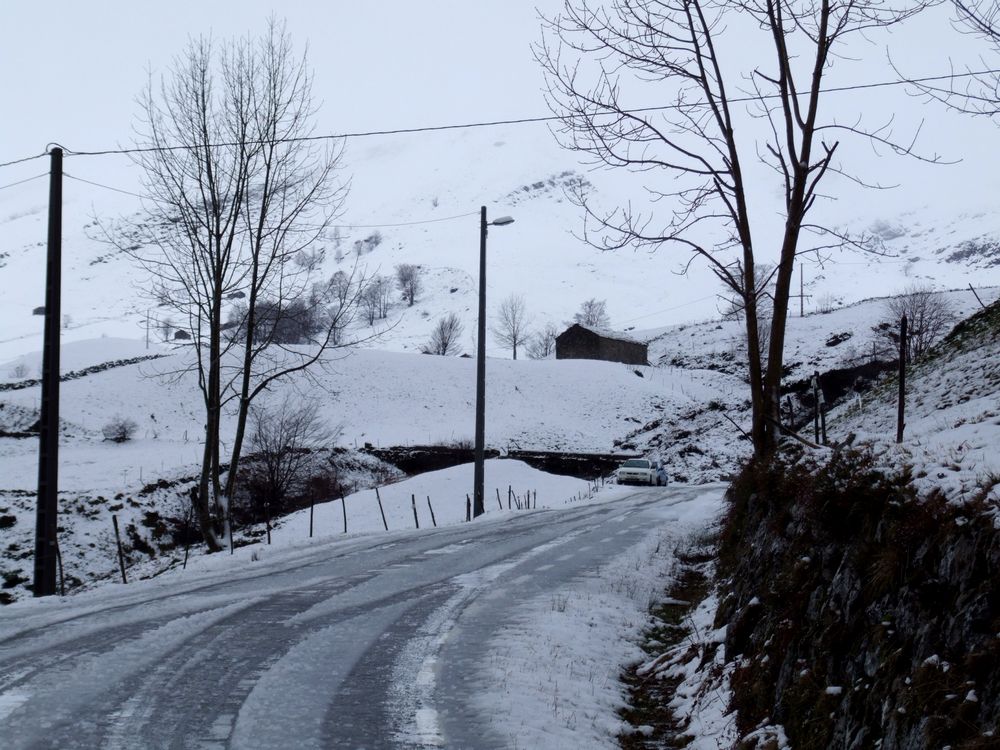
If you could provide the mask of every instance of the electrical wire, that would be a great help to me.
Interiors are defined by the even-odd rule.
[[[48,173],[43,173],[35,176],[20,180],[15,182],[0,186],[0,190],[3,190],[17,186],[48,176]]]
[[[107,190],[127,195],[145,200],[150,200],[160,202],[167,202],[150,196],[144,195],[86,179],[77,177],[64,171],[63,176],[68,179],[87,184]]]
[[[619,325],[626,324],[641,320],[664,313],[691,306],[700,302],[716,298],[720,295],[714,294],[695,299],[685,303],[655,311],[623,321],[619,321]]]
[[[353,229],[401,227],[450,221],[478,215],[479,211],[473,211],[462,214],[431,219],[392,223],[372,224],[297,224],[296,226],[303,229]],[[107,190],[145,200],[150,200],[170,204],[170,202],[147,195],[141,194],[83,178],[64,172],[63,176],[69,179]]]
[[[35,155],[0,163],[0,168],[12,166],[30,161],[47,156],[48,156],[48,151],[46,151]]]
[[[283,143],[310,142],[392,135],[413,134],[512,125],[562,121],[576,119],[584,115],[549,115],[542,116],[416,127],[362,131],[278,139],[266,143]],[[841,93],[898,86],[910,86],[971,77],[1000,74],[1000,68],[960,73],[951,73],[904,80],[897,79],[824,88],[820,89],[821,94]],[[76,150],[61,146],[67,157],[141,154],[210,148],[230,147],[263,143],[251,141],[246,143],[226,142],[194,145],[188,144],[93,150]],[[747,103],[780,98],[782,94],[765,94],[729,98],[729,103]],[[682,109],[681,105],[674,104],[638,108],[627,110],[628,114]],[[9,162],[0,163],[0,167],[8,166],[44,156],[44,153]],[[615,111],[596,116],[616,116]],[[698,106],[694,104],[683,107]]]

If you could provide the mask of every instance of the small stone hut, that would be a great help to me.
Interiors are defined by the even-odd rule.
[[[647,344],[636,341],[620,334],[596,331],[579,324],[575,324],[556,337],[556,359],[591,359],[625,363],[635,365],[648,365]]]

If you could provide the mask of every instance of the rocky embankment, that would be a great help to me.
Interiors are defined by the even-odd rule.
[[[795,749],[818,748],[1000,748],[1000,540],[996,501],[987,499],[997,477],[985,478],[981,496],[963,504],[949,503],[940,493],[919,496],[906,472],[888,476],[866,453],[842,449],[824,462],[797,456],[746,469],[731,488],[731,508],[723,529],[719,561],[724,590],[716,625],[727,624],[726,655],[736,665],[730,677],[741,736],[754,733],[753,747],[777,747],[785,737]]]

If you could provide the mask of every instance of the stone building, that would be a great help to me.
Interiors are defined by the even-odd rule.
[[[647,345],[618,334],[612,335],[606,332],[599,332],[576,323],[556,337],[556,359],[591,359],[626,363],[636,365],[646,365],[648,361]]]

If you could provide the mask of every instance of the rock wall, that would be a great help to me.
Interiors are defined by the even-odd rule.
[[[907,476],[885,477],[869,455],[843,450],[819,467],[801,458],[748,467],[733,485],[719,553],[724,595],[716,625],[728,624],[726,652],[737,664],[731,681],[742,734],[766,724],[783,725],[793,748],[996,748],[1000,745],[1000,534],[997,529],[997,504],[983,496],[964,506],[951,505],[938,495],[918,499]]]

